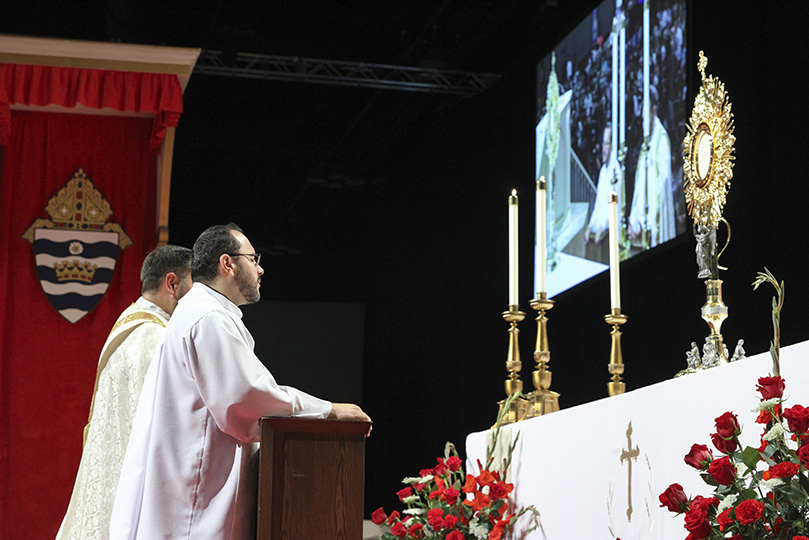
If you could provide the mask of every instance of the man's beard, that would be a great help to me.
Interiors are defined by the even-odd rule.
[[[260,300],[260,292],[258,286],[258,276],[252,281],[250,274],[237,266],[238,270],[236,276],[236,282],[240,292],[244,298],[247,304],[255,303]]]

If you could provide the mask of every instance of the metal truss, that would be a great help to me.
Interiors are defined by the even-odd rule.
[[[461,95],[472,95],[480,93],[494,85],[502,77],[498,74],[486,73],[473,73],[458,71],[354,62],[338,61],[247,53],[236,53],[235,57],[219,51],[202,50],[193,73],[212,75],[333,85]]]

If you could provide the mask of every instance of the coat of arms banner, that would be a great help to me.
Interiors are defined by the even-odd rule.
[[[144,257],[155,244],[156,163],[150,148],[154,121],[148,118],[36,112],[12,110],[9,142],[3,149],[0,182],[0,247],[4,256],[0,261],[0,429],[0,440],[14,443],[0,445],[0,537],[26,539],[54,537],[68,500],[82,446],[82,428],[87,418],[99,352],[117,315],[140,294],[139,270]]]

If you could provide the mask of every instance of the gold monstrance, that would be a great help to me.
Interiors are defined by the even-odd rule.
[[[730,103],[722,83],[712,76],[706,76],[707,59],[700,50],[698,65],[702,82],[692,110],[683,144],[684,168],[684,190],[689,213],[693,219],[694,233],[697,241],[696,252],[699,269],[698,278],[706,278],[707,301],[701,308],[701,316],[710,326],[710,335],[706,337],[701,360],[695,343],[688,355],[688,372],[728,362],[728,356],[721,333],[721,326],[728,314],[728,309],[722,301],[722,282],[719,278],[719,270],[727,270],[718,265],[718,259],[730,241],[730,228],[722,213],[731,180],[734,156],[733,116]],[[725,223],[728,231],[726,244],[718,254],[716,248],[716,233],[720,222]]]

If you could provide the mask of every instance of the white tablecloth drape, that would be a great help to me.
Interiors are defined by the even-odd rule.
[[[757,413],[752,412],[761,398],[755,388],[758,378],[772,374],[771,354],[765,353],[750,358],[558,412],[509,426],[502,433],[507,439],[521,433],[513,457],[510,475],[515,488],[512,494],[517,506],[534,505],[541,514],[541,527],[527,536],[527,540],[681,539],[687,536],[682,516],[676,517],[660,505],[658,495],[674,482],[681,484],[690,497],[697,495],[709,496],[714,492],[683,459],[694,443],[705,444],[717,455],[709,436],[715,431],[715,418],[727,411],[736,413],[742,427],[741,444],[758,447],[764,426],[754,423]],[[786,382],[785,407],[800,404],[809,407],[809,341],[781,349],[781,373]],[[467,471],[477,475],[477,460],[484,460],[490,431],[469,434],[466,441]]]

